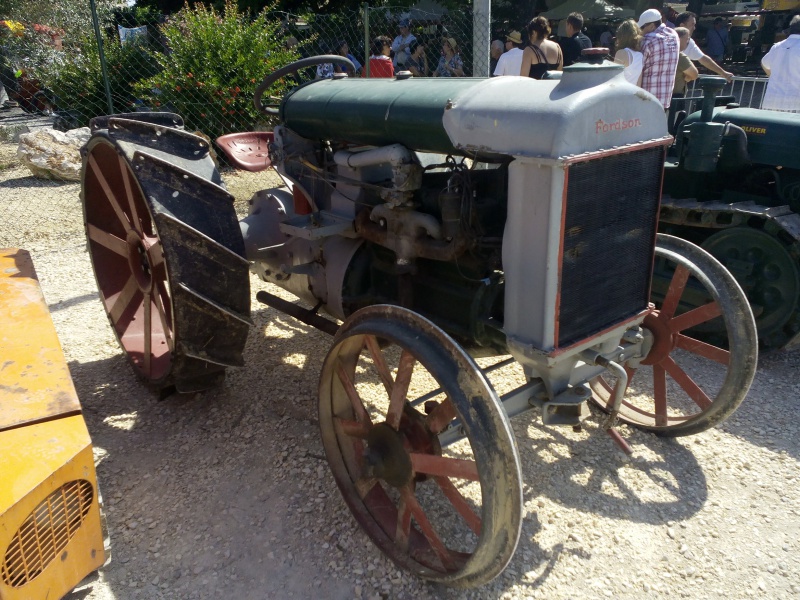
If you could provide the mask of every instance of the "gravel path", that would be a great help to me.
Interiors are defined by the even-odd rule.
[[[31,252],[93,436],[112,542],[113,561],[77,589],[71,600],[145,599],[382,598],[747,598],[800,597],[800,467],[800,427],[793,418],[798,403],[800,351],[763,356],[751,392],[737,413],[720,428],[689,438],[667,440],[621,427],[635,453],[626,458],[598,428],[598,415],[588,421],[582,432],[542,426],[538,417],[513,420],[523,466],[525,511],[521,541],[511,564],[499,578],[482,588],[465,592],[430,585],[398,571],[361,532],[342,501],[325,460],[318,432],[316,402],[319,368],[331,341],[327,336],[254,301],[256,290],[283,293],[252,278],[254,323],[245,353],[246,367],[231,371],[223,386],[201,394],[170,397],[162,401],[135,378],[111,333],[101,306],[80,232],[78,186],[35,182],[20,169],[4,166],[0,145],[0,206],[40,216],[41,230],[18,238]],[[518,385],[521,373],[510,367],[491,376],[498,390]],[[233,176],[228,183],[238,198],[261,184]],[[0,243],[19,237],[19,227],[6,219],[0,227]],[[53,206],[61,207],[52,218],[41,217]]]

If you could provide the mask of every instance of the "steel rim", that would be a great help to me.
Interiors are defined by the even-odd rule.
[[[709,263],[699,264],[697,256],[687,257],[678,252],[681,248],[656,247],[656,256],[672,265],[669,287],[661,302],[644,321],[643,327],[653,340],[652,348],[645,359],[624,366],[630,380],[619,413],[620,421],[665,435],[686,435],[699,432],[720,422],[732,413],[745,396],[755,371],[756,341],[754,324],[746,300],[730,274],[709,255]],[[604,411],[609,409],[617,381],[610,374],[592,380],[593,399]],[[724,337],[717,344],[695,338],[692,333],[708,325]],[[697,298],[704,295],[709,301],[698,306]],[[702,377],[704,384],[696,383]],[[682,246],[689,244],[678,240]]]
[[[101,141],[90,148],[85,162],[84,199],[84,214],[89,253],[93,264],[100,297],[118,340],[137,372],[149,381],[157,382],[167,377],[171,369],[174,346],[173,310],[166,263],[161,242],[150,209],[128,163],[109,142]]]
[[[320,389],[320,424],[328,459],[340,489],[355,518],[370,537],[395,563],[422,577],[465,586],[479,585],[500,573],[514,553],[521,523],[521,481],[518,458],[510,429],[484,424],[480,431],[467,431],[464,440],[442,450],[437,435],[457,420],[472,430],[459,407],[472,400],[492,404],[479,396],[467,397],[477,390],[457,374],[465,365],[436,339],[428,338],[403,323],[384,324],[379,333],[368,324],[338,338],[324,364]],[[443,391],[414,410],[407,401],[439,388]],[[497,455],[490,459],[483,454],[489,447]],[[497,414],[497,423],[508,423],[504,414]],[[498,458],[506,463],[498,469]]]

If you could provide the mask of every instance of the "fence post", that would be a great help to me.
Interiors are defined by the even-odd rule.
[[[90,4],[92,15],[93,26],[98,46],[98,50],[101,69],[109,111],[109,115],[114,114],[113,104],[106,64],[103,47],[103,42],[98,19],[95,0],[90,0]]]
[[[369,59],[370,55],[369,21],[369,6],[367,2],[362,3],[363,11],[364,33],[364,61],[366,77],[368,78],[371,76],[370,71],[370,63]]]
[[[473,75],[483,77],[492,76],[489,72],[489,60],[491,39],[491,0],[475,0],[474,4],[473,23]]]

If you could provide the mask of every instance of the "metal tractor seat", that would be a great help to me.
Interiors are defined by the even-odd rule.
[[[272,166],[268,153],[268,146],[273,140],[273,132],[243,132],[229,134],[218,137],[216,141],[218,145],[235,167],[252,172],[264,171]]]

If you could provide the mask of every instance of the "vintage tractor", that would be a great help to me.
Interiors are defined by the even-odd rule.
[[[751,311],[737,282],[712,256],[687,241],[656,233],[665,154],[670,142],[663,110],[654,97],[625,82],[620,66],[605,62],[568,67],[559,81],[520,78],[468,79],[351,79],[343,77],[306,83],[264,107],[261,101],[276,80],[319,62],[346,62],[342,57],[324,56],[300,60],[266,78],[256,93],[255,104],[281,121],[271,134],[247,133],[225,142],[233,161],[252,170],[274,165],[286,185],[254,194],[248,216],[239,222],[205,140],[182,130],[178,115],[133,114],[97,119],[85,149],[82,191],[89,248],[101,297],[113,327],[136,372],[148,383],[187,392],[213,386],[230,366],[239,366],[250,321],[249,272],[294,294],[306,308],[261,290],[256,298],[334,336],[319,379],[319,417],[322,440],[335,479],[354,516],[378,547],[403,568],[429,579],[461,587],[481,585],[499,574],[510,560],[520,534],[522,498],[519,457],[508,417],[540,409],[544,424],[579,427],[592,401],[609,415],[601,426],[625,449],[630,449],[613,426],[619,421],[665,436],[691,435],[718,424],[745,398],[757,365],[757,338]],[[498,396],[486,374],[515,361],[524,373],[519,386]],[[655,305],[649,297],[654,260],[669,280]],[[718,344],[699,341],[692,333],[711,323],[719,333]]]
[[[720,77],[705,77],[699,82],[704,91],[703,109],[684,120],[676,136],[676,143],[666,162],[664,190],[660,215],[660,231],[681,237],[700,245],[724,264],[736,278],[746,294],[753,310],[762,349],[778,349],[792,347],[800,342],[800,156],[797,151],[800,140],[800,115],[728,105],[715,108],[715,98],[726,82]]]

